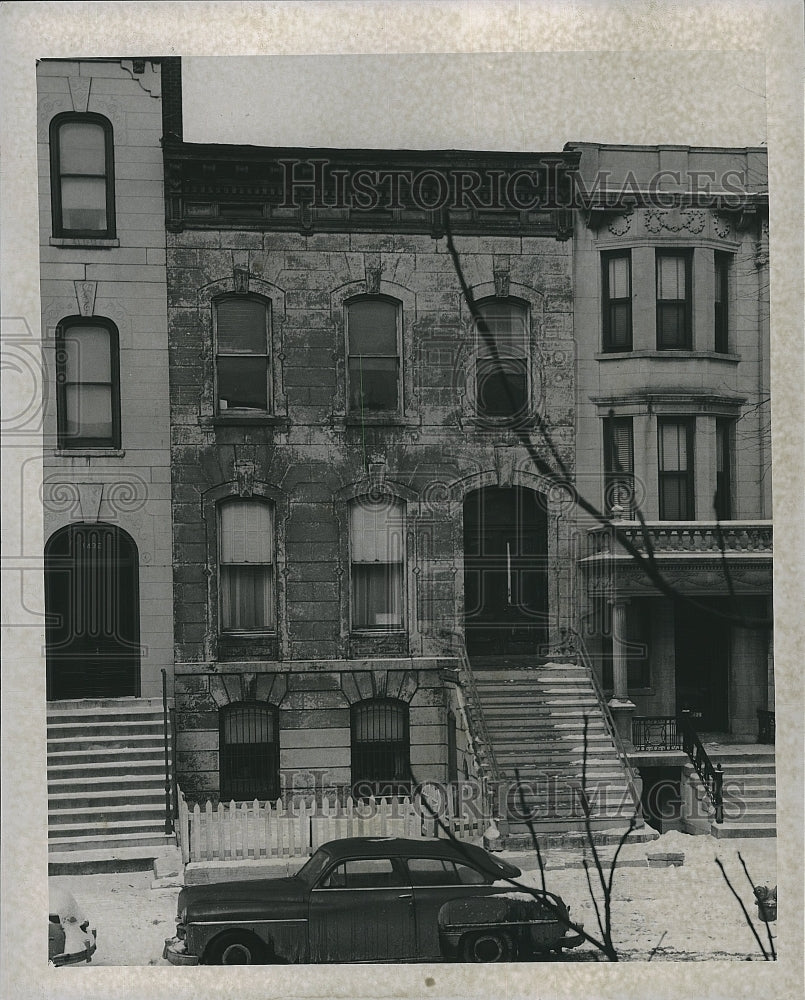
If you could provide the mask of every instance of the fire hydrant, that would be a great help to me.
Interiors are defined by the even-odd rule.
[[[770,889],[764,885],[759,885],[754,888],[754,893],[756,897],[756,905],[758,909],[758,915],[760,919],[767,923],[777,920],[777,887],[775,886]]]

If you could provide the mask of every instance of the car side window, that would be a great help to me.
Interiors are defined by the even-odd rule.
[[[380,859],[357,859],[344,862],[338,865],[327,874],[317,888],[336,889],[342,888],[351,889],[394,887],[405,884],[389,858]]]
[[[488,881],[485,875],[474,868],[464,864],[456,863],[456,869],[459,883],[466,885],[475,885],[484,884]]]

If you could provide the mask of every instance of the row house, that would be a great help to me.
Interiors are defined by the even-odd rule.
[[[41,304],[45,382],[43,484],[31,484],[31,497],[42,496],[46,544],[44,552],[48,737],[49,836],[52,866],[85,852],[152,848],[165,842],[165,703],[173,672],[173,639],[167,313],[162,140],[163,127],[162,77],[176,62],[147,59],[46,59],[37,65]]]

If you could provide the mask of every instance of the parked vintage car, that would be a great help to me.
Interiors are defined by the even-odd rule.
[[[519,869],[475,846],[439,839],[359,838],[335,840],[320,847],[295,876],[184,887],[178,895],[177,936],[166,941],[163,956],[174,965],[431,961],[445,959],[475,962],[505,962],[578,945],[584,938],[569,926],[568,910],[560,897],[548,892],[519,890],[511,881],[522,874]]]
[[[90,962],[96,949],[97,932],[95,928],[90,928],[89,923],[79,909],[78,905],[70,892],[60,887],[51,886],[49,890],[49,962],[56,966],[86,962]]]

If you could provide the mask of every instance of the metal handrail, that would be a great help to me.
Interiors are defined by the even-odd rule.
[[[581,637],[576,630],[571,627],[567,630],[574,640],[575,654],[579,658],[590,680],[598,702],[600,711],[627,779],[627,785],[637,814],[642,815],[640,795],[636,787],[634,770],[628,758],[621,736],[616,727],[595,671],[585,648]]]
[[[474,731],[472,735],[476,761],[482,778],[490,782],[500,781],[502,776],[495,754],[485,719],[473,672],[466,649],[462,633],[456,631],[451,633],[454,640],[454,648],[459,658],[459,683],[465,694],[468,713]],[[477,752],[479,743],[484,747],[482,753]]]
[[[714,767],[691,722],[686,710],[683,710],[679,717],[678,724],[682,734],[682,748],[691,761],[713,805],[715,812],[715,823],[723,823],[723,773],[720,763]]]
[[[162,680],[163,720],[165,777],[165,823],[164,832],[169,835],[174,833],[174,827],[171,802],[171,783],[168,722],[167,683],[167,675],[166,668],[161,668]]]

